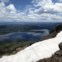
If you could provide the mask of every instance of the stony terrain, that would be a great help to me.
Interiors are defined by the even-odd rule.
[[[61,62],[62,61],[62,44],[59,45],[60,48],[60,50],[58,51],[51,58],[47,58],[42,60],[40,60],[38,62]],[[12,44],[10,45],[9,47],[6,45],[3,48],[6,48],[6,50],[5,49],[3,50],[3,53],[2,50],[0,49],[0,54],[2,54],[2,55],[7,55],[7,54],[4,54],[4,53],[8,53],[11,54],[13,52],[13,54],[21,50],[21,48],[18,48],[18,46],[20,46],[20,43],[18,44],[18,46],[15,45],[15,48],[13,48],[14,47],[14,45]],[[42,40],[44,40],[55,37],[59,31],[60,32],[62,28],[62,25],[59,26],[61,28],[58,28],[58,27],[54,30],[49,35],[44,37]],[[22,46],[21,47],[25,46],[24,48],[27,46],[26,44],[27,44],[27,43],[25,43],[23,42],[23,44],[21,44]],[[32,43],[28,43],[28,46],[31,45]],[[11,49],[9,48],[11,46]],[[11,45],[13,45],[13,47]],[[14,53],[13,51],[15,51]],[[15,50],[12,50],[15,49]],[[16,43],[17,44],[17,43]],[[26,46],[25,45],[26,45]],[[23,48],[22,49],[23,49]],[[0,56],[1,56],[1,55]]]
[[[53,57],[42,59],[44,60],[40,60],[37,62],[62,62],[62,43],[60,44],[59,45],[60,50],[56,52],[56,53],[51,56]],[[60,32],[62,29],[62,24],[58,26],[57,26],[55,30],[53,30],[51,34],[45,37],[44,39],[47,39],[55,37],[59,31]]]
[[[41,40],[46,40],[47,39],[56,37],[56,36],[62,29],[62,24],[59,25],[54,29],[50,32],[50,34],[42,38]]]

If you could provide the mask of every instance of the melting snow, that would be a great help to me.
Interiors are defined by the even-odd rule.
[[[14,55],[6,56],[2,56],[4,57],[0,58],[0,62],[35,62],[41,59],[51,57],[53,53],[54,54],[57,50],[58,52],[59,48],[58,46],[62,41],[62,31],[59,33],[58,34],[55,38],[53,38],[46,40],[35,43],[32,45],[28,47]]]

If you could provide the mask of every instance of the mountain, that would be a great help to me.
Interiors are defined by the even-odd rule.
[[[59,50],[52,55],[53,56],[49,58],[45,58],[41,60],[37,61],[38,62],[62,62],[62,43],[60,43],[59,46],[60,50]]]
[[[59,46],[58,46],[62,41],[62,31],[58,30],[60,31],[56,36],[56,37],[45,40],[37,42],[28,47],[21,51],[20,51],[14,55],[6,56],[2,56],[4,57],[0,58],[0,62],[37,62],[38,60],[51,57],[55,52],[59,50]],[[56,27],[56,29],[57,29],[57,28]],[[60,27],[60,29],[61,29],[61,28]]]
[[[43,60],[39,60],[38,62],[62,62],[62,43],[60,43],[59,46],[60,49],[53,54],[52,57],[48,58],[44,58]],[[55,34],[56,34],[62,30],[62,24],[56,27],[56,29],[52,32]],[[57,35],[57,37],[61,37],[62,35],[61,33]],[[51,37],[50,34],[49,36]],[[55,36],[55,35],[54,34],[54,36]],[[48,36],[47,37],[48,39]],[[45,36],[45,38],[46,38],[46,37]]]
[[[43,37],[41,40],[44,40],[56,37],[57,33],[59,33],[62,29],[62,24],[59,25],[54,29],[51,31],[49,35]]]

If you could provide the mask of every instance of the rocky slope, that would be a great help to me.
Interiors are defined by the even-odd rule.
[[[48,61],[51,61],[54,62],[54,60],[53,59],[55,59],[56,60],[56,62],[58,61],[58,57],[57,57],[57,59],[56,59],[56,56],[60,56],[61,54],[60,54],[61,52],[58,51],[59,50],[59,47],[58,46],[62,42],[62,31],[61,30],[62,28],[60,28],[60,25],[59,28],[57,28],[54,30],[51,35],[48,35],[49,37],[46,38],[44,38],[48,40],[43,40],[43,41],[40,41],[35,43],[32,45],[24,49],[24,50],[20,51],[14,55],[10,55],[10,56],[3,56],[2,58],[0,58],[0,62],[37,62],[38,61],[38,62],[41,62],[44,61],[45,62],[47,61],[48,62]],[[62,49],[61,45],[60,45],[60,49]],[[48,58],[48,59],[44,59],[44,58]],[[43,59],[43,60],[40,60],[40,59]],[[53,37],[55,37],[54,39]],[[51,39],[49,39],[50,37]],[[53,55],[55,53],[55,55]],[[50,57],[51,57],[51,60]],[[54,33],[56,33],[54,34]],[[52,58],[54,58],[52,59]],[[58,30],[57,30],[58,29]],[[61,31],[61,32],[60,32]],[[58,34],[57,34],[58,33]],[[54,36],[53,35],[54,35]],[[55,37],[56,36],[56,37]],[[52,37],[52,38],[51,37]],[[48,38],[48,39],[47,39]],[[56,51],[57,51],[57,52]],[[55,52],[56,52],[56,53]],[[53,56],[52,55],[53,55]],[[51,56],[52,56],[52,57]]]
[[[42,59],[44,60],[40,60],[37,62],[62,62],[62,43],[60,43],[59,46],[60,50],[56,52],[51,56],[53,57]],[[62,24],[58,26],[52,31],[52,33],[42,39],[45,39],[43,40],[55,37],[59,31],[60,32],[62,29]]]
[[[41,40],[44,40],[56,37],[57,34],[61,31],[62,31],[62,24],[59,25],[54,29],[50,32],[50,34],[42,38]]]
[[[61,42],[59,46],[60,50],[58,51],[53,55],[51,56],[53,57],[47,58],[46,58],[42,60],[36,61],[39,62],[62,62],[62,44]]]
[[[59,32],[55,38],[49,39],[42,41],[37,42],[28,47],[21,51],[20,51],[14,55],[6,56],[2,56],[4,57],[0,58],[0,62],[36,62],[40,60],[40,59],[49,58],[57,51],[59,50],[58,44],[59,45],[62,41],[62,31],[60,32]]]

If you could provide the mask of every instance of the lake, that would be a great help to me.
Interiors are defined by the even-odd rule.
[[[16,24],[12,23],[3,23],[1,24],[0,25],[0,41],[9,40],[13,41],[16,40],[14,41],[18,40],[25,41],[23,40],[30,41],[38,41],[44,37],[48,35],[49,35],[50,31],[54,30],[56,26],[57,26],[62,23],[14,23]]]

